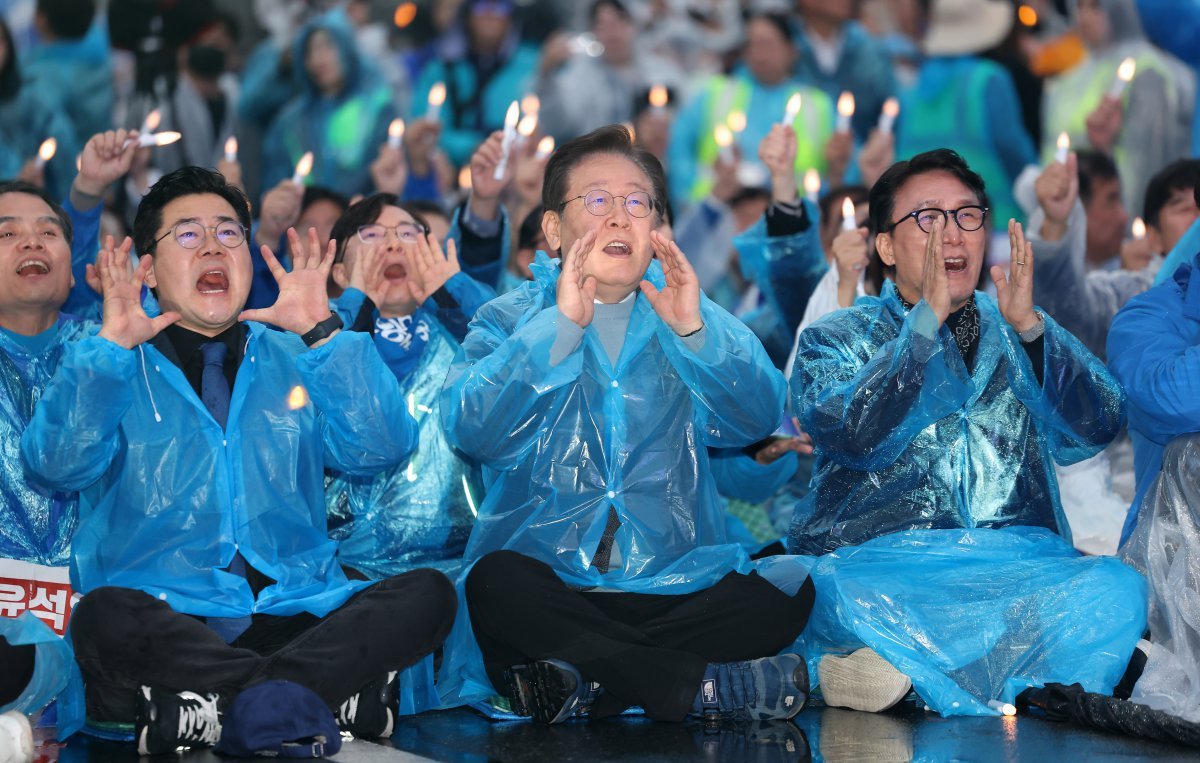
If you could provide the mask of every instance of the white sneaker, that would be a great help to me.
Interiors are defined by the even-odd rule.
[[[0,715],[0,763],[31,763],[34,755],[31,723],[26,716],[19,711],[14,710]]]
[[[911,688],[911,680],[869,648],[862,648],[847,656],[825,655],[818,664],[819,686],[826,705],[870,712],[878,712],[889,708],[901,701]]]

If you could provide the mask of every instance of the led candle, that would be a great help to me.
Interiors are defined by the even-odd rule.
[[[807,199],[815,204],[818,202],[821,185],[821,180],[818,171],[813,168],[809,168],[805,173],[803,180],[803,184]]]
[[[49,137],[40,144],[35,161],[35,165],[37,169],[42,169],[49,160],[55,155],[57,148],[57,142],[55,138]]]
[[[402,118],[396,118],[389,124],[388,131],[387,144],[390,148],[398,150],[402,148],[402,140],[405,130],[405,124]]]
[[[1056,145],[1056,153],[1055,160],[1059,163],[1064,165],[1067,161],[1070,145],[1069,135],[1064,131],[1059,134]]]
[[[425,116],[432,121],[437,122],[440,118],[440,111],[446,97],[446,88],[443,82],[437,82],[431,88],[428,97],[428,108]]]
[[[853,231],[857,229],[857,222],[855,205],[850,197],[846,197],[843,202],[842,209],[842,222],[841,227],[842,231]]]
[[[792,126],[801,108],[802,100],[800,93],[794,93],[788,100],[786,105],[785,114],[780,124],[784,126]]]
[[[839,97],[837,103],[837,109],[838,115],[835,129],[839,132],[850,132],[850,122],[855,110],[855,103],[854,96],[848,91],[844,91]]]
[[[226,141],[224,147],[224,158],[226,162],[237,162],[238,143],[236,137],[230,136]]]
[[[310,151],[302,155],[296,166],[292,181],[298,185],[303,185],[306,178],[312,170],[314,154]]]
[[[503,135],[501,157],[494,170],[493,179],[502,180],[507,170],[510,152],[517,135],[517,125],[519,118],[519,103],[514,100],[510,105],[506,114]]]
[[[1116,76],[1110,88],[1108,95],[1113,98],[1120,99],[1126,87],[1132,80],[1136,71],[1136,62],[1131,56],[1124,59],[1118,68]]]
[[[896,118],[899,112],[899,104],[897,98],[891,97],[886,100],[883,106],[877,126],[878,129],[881,133],[886,135],[891,133]]]

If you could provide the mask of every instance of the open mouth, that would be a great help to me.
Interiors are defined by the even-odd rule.
[[[399,263],[394,263],[387,266],[384,271],[384,277],[388,280],[401,280],[405,278],[407,273],[405,267]]]
[[[203,273],[197,281],[196,287],[199,292],[203,294],[223,293],[229,290],[229,280],[227,274],[220,270],[213,270]]]
[[[44,275],[50,273],[50,268],[48,263],[42,260],[34,259],[28,259],[20,263],[16,269],[16,274],[21,277],[30,277]]]
[[[967,260],[964,258],[947,258],[945,261],[945,268],[948,273],[957,273],[964,272],[967,267]]]
[[[619,241],[612,241],[604,245],[602,251],[609,256],[620,257],[629,257],[632,253],[632,247],[627,243]]]

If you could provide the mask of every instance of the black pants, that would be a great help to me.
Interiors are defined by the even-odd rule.
[[[667,595],[579,591],[566,586],[548,564],[511,551],[496,551],[482,558],[472,569],[466,581],[466,597],[472,624],[492,684],[502,691],[504,669],[533,660],[556,658],[573,664],[587,680],[598,682],[606,690],[591,712],[594,718],[612,715],[634,705],[642,707],[651,718],[678,722],[688,714],[708,663],[747,660],[776,654],[795,640],[807,622],[815,594],[811,580],[807,580],[795,596],[789,596],[758,575],[731,573],[710,588],[686,595]]]
[[[305,613],[289,616],[254,615],[250,627],[229,645],[199,618],[177,612],[154,597],[137,590],[112,587],[99,588],[87,594],[74,609],[71,626],[77,661],[84,676],[88,716],[90,720],[128,723],[134,720],[137,692],[142,685],[171,692],[219,693],[227,701],[245,687],[270,679],[286,679],[310,688],[333,709],[360,690],[365,684],[387,672],[408,667],[439,647],[451,630],[458,602],[452,585],[444,575],[434,570],[420,569],[383,580],[355,594],[344,605],[321,618]]]

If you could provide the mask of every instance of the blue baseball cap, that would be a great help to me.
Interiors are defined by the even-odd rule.
[[[271,680],[247,688],[237,695],[223,715],[221,737],[214,750],[221,755],[240,757],[262,756],[298,758],[319,758],[336,754],[341,748],[341,736],[331,710],[316,694],[306,687],[284,680]]]

